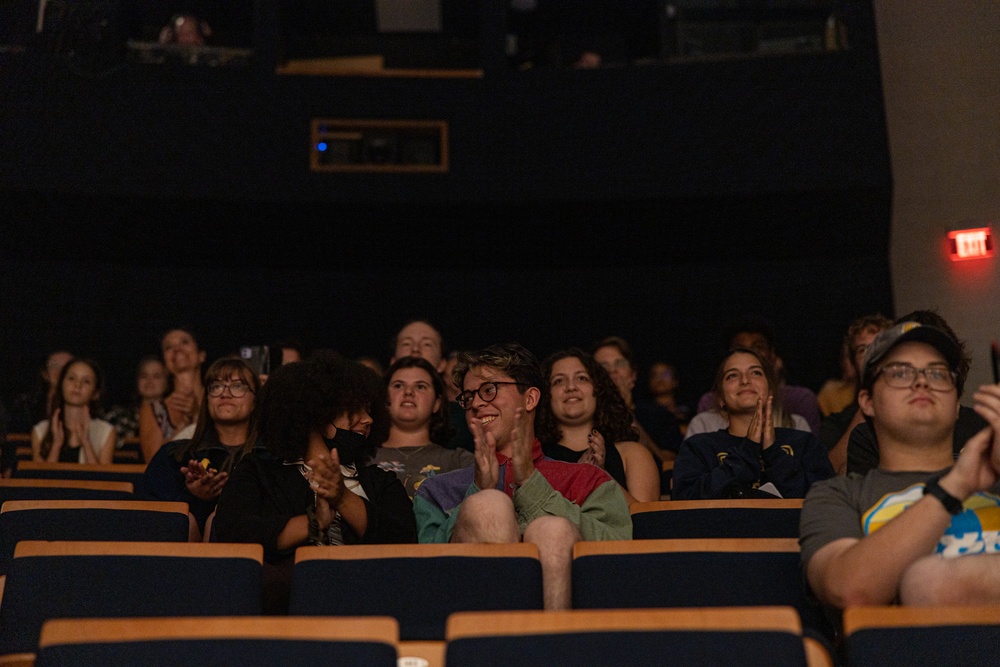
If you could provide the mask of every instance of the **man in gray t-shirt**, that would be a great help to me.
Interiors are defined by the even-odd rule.
[[[976,412],[990,424],[969,441],[956,461],[952,452],[953,433],[965,376],[960,343],[944,329],[906,321],[880,333],[867,350],[858,403],[878,438],[880,465],[863,476],[855,473],[813,484],[805,499],[799,528],[802,559],[808,584],[821,603],[835,610],[861,604],[1000,604],[1000,587],[987,584],[1000,581],[1000,541],[997,536],[1000,507],[1000,385],[981,386],[974,395]]]

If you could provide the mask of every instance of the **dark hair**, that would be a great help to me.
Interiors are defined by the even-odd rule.
[[[961,360],[957,368],[951,369],[956,372],[956,382],[957,396],[961,398],[971,364],[971,357],[968,353],[964,342],[957,335],[945,319],[934,309],[928,310],[916,310],[896,319],[892,324],[899,324],[910,321],[935,327],[947,333],[956,343],[960,351]],[[874,373],[872,377],[864,388],[870,390],[874,382]]]
[[[297,351],[301,359],[305,359],[308,355],[305,345],[298,338],[285,338],[280,339],[269,346],[269,350],[271,357],[271,362],[272,366],[281,365],[283,349],[291,349]]]
[[[71,358],[75,356],[70,351],[63,349],[55,349],[46,354],[38,370],[33,388],[30,394],[30,401],[26,407],[26,411],[29,411],[29,428],[42,419],[49,418],[49,408],[48,401],[49,391],[54,389],[50,384],[48,378],[48,364],[50,359],[57,354],[68,354]],[[31,406],[38,406],[37,410]]]
[[[367,446],[358,461],[341,461],[346,465],[366,463],[388,435],[389,421],[383,382],[375,372],[360,363],[348,360],[338,353],[319,349],[306,360],[279,366],[270,374],[257,396],[247,449],[252,449],[258,442],[276,456],[288,459],[302,458],[306,454],[311,434],[342,415],[366,410],[373,419]]]
[[[777,345],[775,328],[771,321],[761,316],[753,315],[732,322],[726,326],[723,332],[723,347],[728,350],[733,347],[733,340],[738,334],[745,333],[758,334],[764,337],[773,355],[777,353]]]
[[[452,380],[460,390],[464,384],[464,376],[473,368],[483,366],[492,368],[500,373],[510,377],[520,385],[516,388],[523,395],[528,387],[537,387],[543,395],[547,392],[547,384],[543,379],[538,361],[534,354],[517,342],[495,344],[478,351],[461,351],[452,374]]]
[[[163,341],[168,334],[174,331],[181,331],[188,334],[195,342],[199,350],[203,349],[198,342],[198,337],[192,328],[185,326],[171,326],[161,332],[158,338],[158,341],[162,347]]]
[[[396,371],[407,368],[418,368],[425,371],[429,375],[436,397],[440,399],[440,407],[432,413],[429,425],[429,435],[431,442],[443,445],[447,444],[454,433],[454,428],[450,425],[448,400],[445,390],[444,380],[431,363],[421,357],[404,356],[398,359],[388,368],[384,374],[385,384],[387,392],[393,376]]]
[[[765,378],[768,383],[768,390],[772,396],[772,412],[774,425],[780,427],[792,427],[793,425],[790,414],[786,414],[778,389],[779,385],[773,364],[758,352],[748,348],[736,347],[729,350],[720,362],[717,368],[713,385],[713,395],[723,412],[725,412],[723,382],[725,372],[729,359],[736,354],[747,354],[753,356],[759,363],[763,370]]]
[[[551,373],[555,363],[567,358],[576,358],[580,360],[592,380],[596,405],[593,417],[593,425],[601,434],[608,444],[625,441],[637,441],[640,435],[633,425],[633,417],[628,407],[609,374],[591,355],[579,348],[574,347],[552,353],[541,364],[542,376],[551,382]],[[547,386],[540,401],[535,423],[535,433],[543,444],[558,443],[563,437],[562,431],[551,405],[551,389]]]
[[[88,407],[92,420],[103,414],[101,396],[104,389],[105,380],[103,371],[98,363],[93,359],[82,357],[72,357],[63,367],[59,375],[51,409],[48,414],[49,426],[40,443],[40,453],[43,459],[47,457],[52,446],[54,437],[51,419],[58,409],[60,421],[65,428],[65,400],[62,388],[65,379],[71,367],[77,364],[83,364],[89,367],[95,375],[95,390]]]
[[[637,370],[636,360],[631,347],[625,339],[619,336],[608,336],[591,345],[590,350],[591,355],[595,354],[598,349],[605,347],[615,347],[628,362],[632,369]]]
[[[142,402],[142,398],[138,390],[138,381],[143,369],[147,364],[155,362],[159,364],[163,367],[166,385],[164,390],[163,397],[167,396],[173,391],[173,377],[167,370],[161,355],[157,354],[147,354],[141,357],[135,368],[135,373],[132,391],[132,404],[138,408]]]
[[[194,433],[186,446],[177,448],[172,454],[175,460],[185,464],[202,447],[218,440],[218,436],[208,409],[209,398],[207,387],[215,380],[223,381],[228,380],[234,373],[250,386],[251,390],[256,397],[261,387],[260,379],[248,362],[237,356],[229,356],[218,359],[210,365],[205,374],[204,381],[206,388],[203,395]],[[229,472],[244,452],[240,451],[237,455],[230,454],[219,471]]]
[[[863,332],[874,329],[876,333],[891,327],[894,322],[880,313],[873,314],[862,316],[851,322],[845,334],[843,341],[843,349],[846,349],[853,365],[856,351],[854,345],[854,339]],[[859,382],[863,369],[858,368]]]

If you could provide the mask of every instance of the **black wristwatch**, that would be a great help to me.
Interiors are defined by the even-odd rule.
[[[924,495],[931,495],[938,499],[947,511],[952,515],[960,515],[964,510],[962,501],[950,494],[940,486],[939,481],[943,475],[937,475],[926,481],[924,489]]]

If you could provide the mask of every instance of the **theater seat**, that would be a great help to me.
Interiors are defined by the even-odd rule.
[[[0,655],[36,652],[42,623],[48,618],[64,618],[154,616],[213,616],[258,615],[262,614],[262,572],[263,550],[260,545],[192,542],[61,541],[22,541],[17,546],[7,573],[0,614]]]
[[[443,640],[447,615],[458,610],[543,609],[541,567],[535,544],[450,544],[312,546],[297,548],[293,569],[289,613],[295,615],[353,616],[358,615],[392,616],[400,622],[400,640]]]
[[[543,611],[466,612],[451,614],[447,624],[446,662],[449,667],[498,667],[515,663],[520,667],[639,665],[683,665],[687,667],[716,667],[756,665],[779,665],[789,667],[832,664],[828,652],[811,644],[808,651],[797,612],[791,607],[730,607],[709,609],[619,609]]]
[[[42,628],[36,667],[105,667],[121,665],[171,665],[177,667],[276,667],[290,665],[370,665],[374,667],[397,667],[398,624],[391,618],[273,617],[183,617],[100,619],[60,619],[47,621]]]

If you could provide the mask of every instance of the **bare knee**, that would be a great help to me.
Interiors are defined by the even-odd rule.
[[[567,555],[571,557],[573,545],[582,539],[579,529],[570,521],[564,517],[544,516],[531,521],[524,533],[524,541],[538,545],[540,557],[544,560],[550,554],[560,557]]]
[[[478,492],[465,499],[461,505],[451,538],[451,542],[482,543],[512,543],[520,541],[520,533],[511,499],[502,492],[494,489],[486,489]]]

